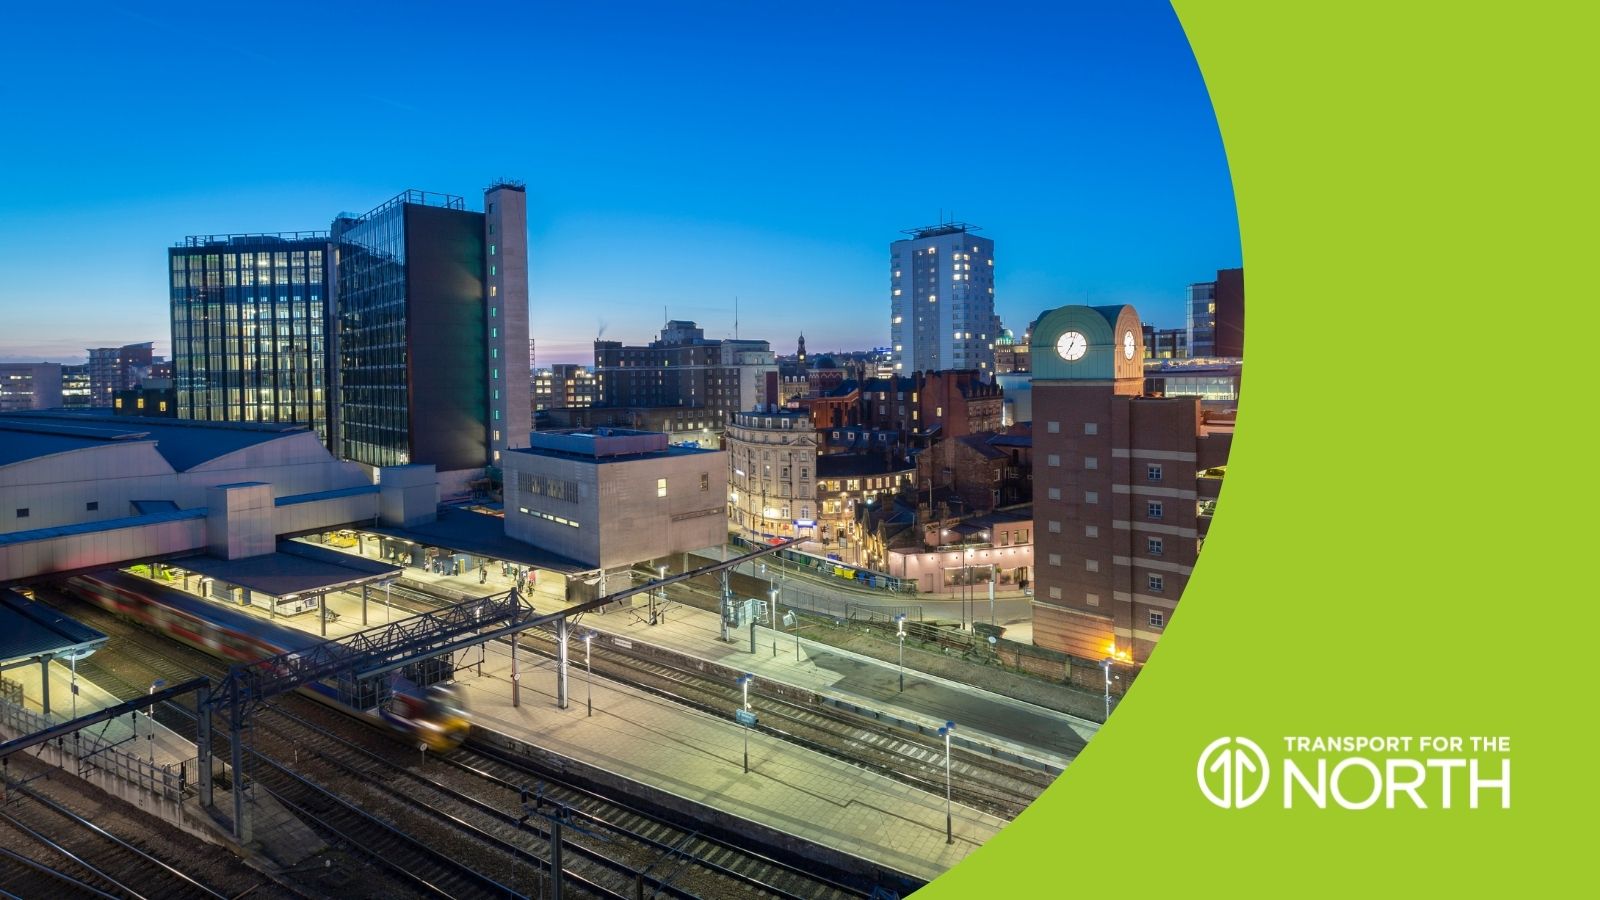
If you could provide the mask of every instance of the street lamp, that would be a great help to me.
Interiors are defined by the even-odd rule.
[[[947,721],[945,725],[939,729],[939,734],[944,738],[945,746],[946,779],[947,783],[946,799],[947,813],[947,844],[953,844],[953,825],[951,801],[951,735],[957,729],[954,721]]]
[[[386,616],[386,623],[392,622],[392,608],[390,594],[390,589],[394,579],[388,579],[381,583],[385,592]]]
[[[1111,687],[1112,679],[1111,672],[1114,659],[1108,656],[1102,660],[1100,664],[1104,671],[1105,698],[1105,719],[1108,721],[1111,709]]]
[[[903,693],[904,687],[904,666],[903,662],[904,642],[906,635],[904,624],[907,617],[905,613],[895,615],[894,619],[897,629],[897,635],[899,643],[899,691]]]
[[[591,644],[595,633],[591,630],[584,633],[583,638],[585,649],[585,660],[587,691],[587,716],[593,716],[593,687],[591,657]]]

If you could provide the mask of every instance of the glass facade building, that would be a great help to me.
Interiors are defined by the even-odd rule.
[[[432,463],[440,472],[482,468],[490,458],[490,383],[497,383],[505,364],[488,340],[488,278],[498,265],[487,251],[485,214],[467,211],[461,197],[410,190],[360,217],[338,217],[333,226],[337,278],[338,350],[336,418],[339,425],[336,452],[344,458],[374,466]]]
[[[290,233],[192,236],[169,250],[174,384],[178,417],[207,421],[288,422],[310,424],[326,443],[329,438],[327,366],[329,242],[327,232],[294,232]]]
[[[174,401],[179,417],[212,421],[293,422],[311,425],[336,456],[374,467],[428,463],[442,473],[467,473],[498,462],[500,450],[525,447],[531,430],[525,192],[519,183],[500,181],[485,189],[485,212],[468,211],[460,196],[409,190],[363,215],[340,214],[329,231],[192,236],[169,249]]]
[[[1192,283],[1187,290],[1187,352],[1190,357],[1209,357],[1215,354],[1216,282]]]

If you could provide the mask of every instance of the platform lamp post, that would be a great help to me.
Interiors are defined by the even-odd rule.
[[[906,635],[905,629],[906,613],[900,613],[894,617],[899,645],[899,691],[904,692],[904,664],[903,660],[904,648],[904,642]]]
[[[947,824],[947,844],[953,844],[953,825],[951,795],[951,736],[957,728],[953,721],[947,721],[945,725],[939,729],[938,733],[944,738],[945,746],[946,790]]]
[[[585,662],[587,689],[587,716],[593,716],[593,687],[591,657],[591,647],[595,632],[588,630],[583,636],[585,651]]]
[[[150,727],[148,737],[150,761],[153,765],[155,760],[154,751],[155,725],[153,718],[153,703],[146,708]],[[147,693],[152,696],[156,690],[164,688],[166,684],[165,680],[157,678],[153,681]]]
[[[751,719],[749,708],[749,688],[754,679],[753,673],[746,673],[738,679],[738,684],[742,687],[743,695],[743,706],[741,711],[743,715],[740,719],[744,735],[744,773],[749,774],[749,723]]]
[[[1111,710],[1111,689],[1112,679],[1111,672],[1114,661],[1112,657],[1109,656],[1101,660],[1100,664],[1104,671],[1104,685],[1105,719],[1108,721]]]
[[[392,622],[392,608],[390,592],[394,579],[385,579],[381,584],[385,592],[386,618],[386,623]]]

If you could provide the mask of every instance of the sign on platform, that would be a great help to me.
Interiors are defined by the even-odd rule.
[[[757,724],[758,718],[754,713],[748,712],[742,709],[738,709],[735,714],[736,720],[740,725],[747,727],[753,727]]]

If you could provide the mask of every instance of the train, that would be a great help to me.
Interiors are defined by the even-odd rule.
[[[71,595],[232,664],[257,664],[285,653],[307,650],[323,642],[318,636],[276,624],[135,575],[113,570],[68,578],[62,586]],[[441,683],[422,688],[396,674],[391,681],[391,697],[373,709],[360,709],[342,702],[338,690],[317,681],[300,689],[317,700],[377,724],[398,735],[438,752],[458,747],[470,733],[472,719],[459,684]]]

